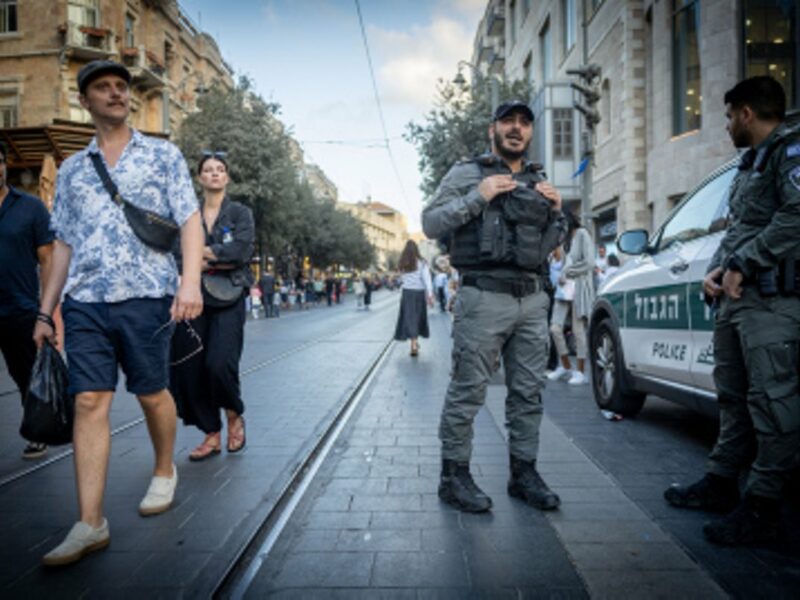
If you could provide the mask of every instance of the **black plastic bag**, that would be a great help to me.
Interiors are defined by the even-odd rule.
[[[74,416],[74,397],[68,394],[68,375],[67,368],[59,352],[46,340],[37,353],[27,394],[24,401],[24,413],[20,433],[26,440],[51,445],[67,444],[71,442]]]

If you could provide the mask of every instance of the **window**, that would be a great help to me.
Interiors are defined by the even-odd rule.
[[[663,251],[673,244],[680,242],[686,242],[720,230],[720,223],[727,213],[727,202],[730,185],[737,169],[731,167],[707,183],[694,194],[680,205],[663,228],[658,246],[658,251]]]
[[[800,63],[800,4],[778,0],[745,0],[743,4],[744,58],[744,76],[770,75],[782,84],[786,93],[788,106],[800,106],[800,92],[797,74]]]
[[[515,0],[511,0],[509,4],[508,16],[509,22],[509,27],[511,46],[515,45],[516,39],[516,27],[517,23],[516,14],[516,10],[517,8]]]
[[[546,82],[551,78],[551,47],[550,24],[548,19],[540,31],[539,36],[539,40],[541,63],[542,84]]]
[[[701,107],[702,101],[699,50],[699,41],[700,13],[699,0],[673,0],[672,34],[673,38],[673,134],[678,135],[682,133],[701,128]]]
[[[136,46],[135,41],[135,21],[134,17],[130,14],[126,12],[125,19],[125,47],[129,48],[133,48]]]
[[[571,108],[557,108],[552,110],[554,159],[571,159],[573,155],[573,112]]]
[[[602,84],[601,88],[600,109],[600,114],[601,120],[600,124],[602,133],[607,137],[611,134],[611,123],[612,119],[611,112],[612,102],[610,81],[606,78]]]
[[[84,26],[96,28],[100,27],[99,0],[69,0],[68,5],[68,21]]]
[[[0,0],[0,33],[16,32],[18,30],[17,21],[17,0]]]
[[[18,125],[18,95],[15,89],[11,91],[0,91],[0,127],[4,128],[15,127]]]
[[[532,54],[529,53],[526,58],[523,65],[524,71],[524,81],[529,87],[533,86],[532,58]]]
[[[562,12],[562,26],[563,54],[565,57],[576,43],[576,25],[575,0],[561,0]]]

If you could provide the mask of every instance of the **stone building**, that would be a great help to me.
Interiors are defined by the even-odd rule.
[[[384,270],[388,268],[391,257],[399,255],[409,237],[406,215],[380,202],[374,202],[368,198],[367,202],[353,203],[338,202],[337,207],[348,212],[360,222],[368,240],[376,250],[376,266],[380,269]]]
[[[723,93],[746,75],[771,74],[783,83],[792,107],[800,107],[800,2],[788,0],[490,0],[476,36],[473,61],[484,72],[488,72],[491,46],[504,48],[504,77],[527,80],[532,86],[536,119],[533,155],[543,160],[551,180],[560,188],[568,204],[580,206],[580,177],[573,177],[584,154],[584,117],[571,107],[581,97],[568,86],[574,79],[565,71],[591,62],[601,66],[599,112],[602,119],[595,129],[590,201],[585,214],[599,243],[612,243],[618,231],[635,227],[652,229],[660,224],[678,199],[716,167],[736,155],[725,130]],[[497,27],[497,17],[503,20],[503,28]],[[493,38],[503,35],[502,43]]]
[[[44,161],[54,161],[56,165],[67,156],[85,146],[93,134],[88,113],[79,104],[76,77],[81,66],[94,59],[113,59],[126,65],[132,73],[131,98],[131,125],[144,131],[168,136],[174,132],[184,117],[194,109],[197,96],[214,84],[233,87],[232,70],[222,58],[214,40],[194,26],[174,0],[0,0],[0,136],[10,148],[9,164],[12,181],[35,179]]]

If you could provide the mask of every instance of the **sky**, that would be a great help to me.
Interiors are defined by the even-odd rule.
[[[304,149],[306,162],[318,164],[338,187],[340,201],[355,202],[371,197],[406,214],[410,231],[419,231],[422,198],[416,148],[402,138],[409,120],[420,122],[432,107],[438,78],[453,79],[460,60],[470,60],[475,32],[487,0],[359,0],[396,173],[382,141],[384,137],[354,0],[180,0],[181,7],[193,22],[216,39],[224,58],[237,74],[252,78],[257,94],[282,106],[278,115]]]

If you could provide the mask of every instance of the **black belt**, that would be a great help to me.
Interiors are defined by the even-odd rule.
[[[542,290],[543,289],[540,278],[533,279],[503,280],[487,277],[482,277],[470,275],[463,275],[461,282],[462,286],[475,287],[483,291],[487,291],[508,294],[516,298],[522,298]]]

